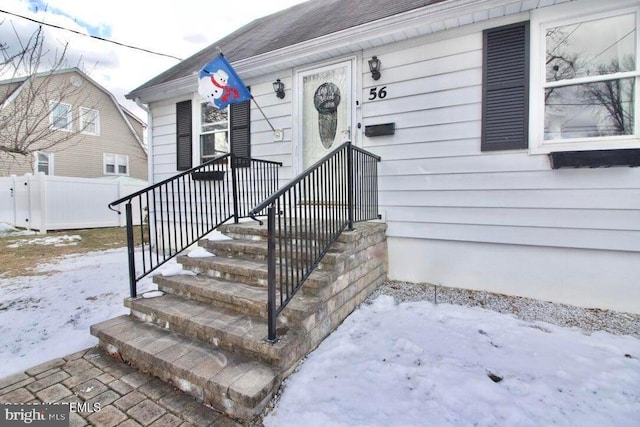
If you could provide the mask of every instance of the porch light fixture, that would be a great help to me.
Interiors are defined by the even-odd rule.
[[[377,57],[378,56],[373,56],[368,62],[369,67],[373,80],[378,80],[381,76],[380,70],[381,62]]]
[[[283,82],[282,83],[280,79],[278,79],[274,82],[273,83],[273,87],[277,97],[282,100],[285,96],[285,92],[284,90],[285,86]]]

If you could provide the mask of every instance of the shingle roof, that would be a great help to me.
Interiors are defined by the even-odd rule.
[[[217,55],[217,46],[222,50],[229,61],[233,62],[269,52],[343,30],[422,7],[441,2],[446,0],[311,0],[273,14],[255,20],[188,58],[145,83],[133,91],[134,92],[190,75],[198,71],[202,65]]]

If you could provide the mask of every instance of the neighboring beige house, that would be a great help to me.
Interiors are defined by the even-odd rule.
[[[27,122],[23,117],[30,115],[31,134],[43,135],[33,147],[47,147],[54,141],[61,141],[67,132],[68,139],[40,151],[32,150],[30,155],[9,155],[0,151],[0,176],[18,175],[41,172],[49,175],[92,178],[96,177],[123,176],[147,180],[147,153],[143,141],[144,123],[117,103],[113,95],[78,68],[70,68],[53,73],[41,74],[26,78],[8,80],[0,82],[0,120],[10,120],[0,126],[0,131],[5,133],[0,143],[24,131]],[[31,93],[34,87],[41,91],[37,99]],[[17,110],[26,113],[12,114]]]

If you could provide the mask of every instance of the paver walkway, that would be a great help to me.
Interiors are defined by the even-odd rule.
[[[108,355],[98,346],[58,359],[52,360],[21,373],[0,379],[0,403],[45,403],[68,402],[75,406],[84,402],[79,408],[86,410],[99,407],[100,411],[94,410],[87,412],[70,412],[70,426],[130,427],[137,426],[167,427],[206,426],[241,426],[236,422],[205,406],[190,396],[151,376],[147,375]]]

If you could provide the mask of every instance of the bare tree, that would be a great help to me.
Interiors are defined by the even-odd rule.
[[[609,130],[603,135],[597,133],[591,136],[618,135],[626,135],[633,134],[634,114],[634,108],[633,95],[635,91],[635,78],[629,79],[621,79],[609,80],[592,84],[585,85],[583,95],[585,104],[590,105],[601,105],[605,110],[611,124]],[[634,60],[632,56],[626,56],[622,62],[614,58],[609,65],[601,65],[597,68],[598,73],[602,75],[635,68]]]
[[[21,36],[11,23],[15,38],[13,46],[6,42],[0,44],[1,61],[0,66],[0,75],[3,79],[0,83],[0,155],[11,157],[27,156],[37,151],[57,151],[79,142],[82,138],[82,133],[91,124],[90,117],[82,117],[78,114],[60,115],[61,107],[68,105],[85,105],[88,110],[94,107],[81,87],[81,83],[62,72],[69,68],[66,58],[67,54],[68,44],[63,44],[52,52],[46,45],[42,25],[28,37]],[[7,25],[3,21],[0,25]]]

